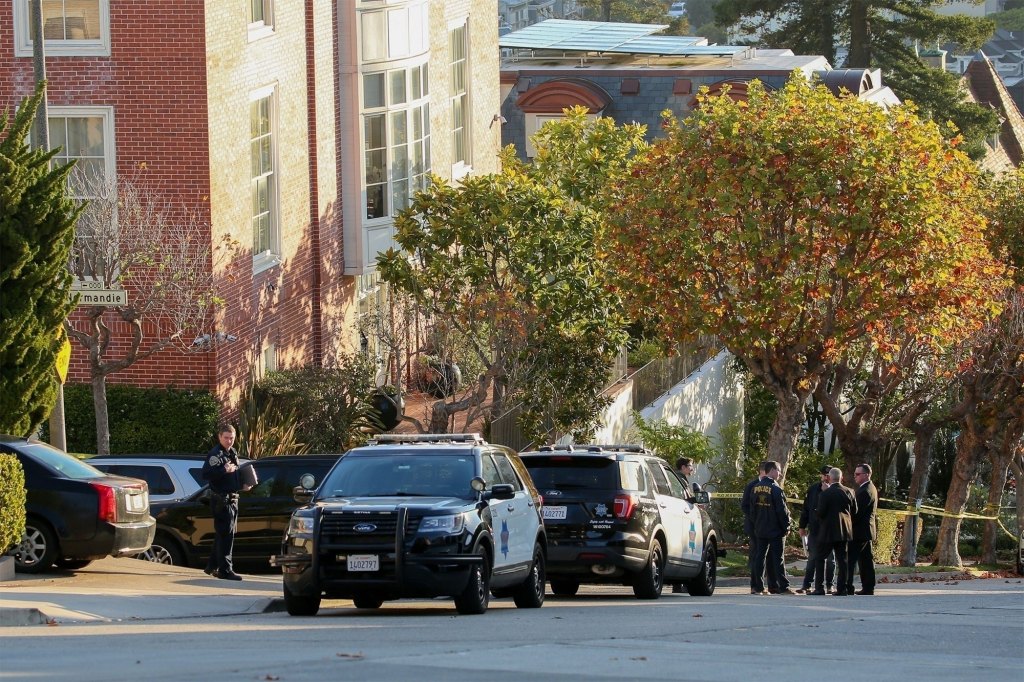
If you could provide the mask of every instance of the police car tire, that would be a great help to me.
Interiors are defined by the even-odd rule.
[[[701,570],[699,574],[685,584],[688,593],[693,596],[712,596],[715,590],[717,573],[717,550],[714,543],[710,542],[705,546]]]
[[[541,545],[535,545],[533,561],[531,565],[528,578],[517,588],[513,595],[515,605],[519,608],[540,608],[544,603],[546,580],[544,554]]]
[[[552,593],[557,596],[565,596],[570,597],[576,595],[581,583],[577,580],[565,578],[552,578],[550,582]]]
[[[483,561],[471,568],[469,580],[463,592],[454,599],[457,612],[464,615],[477,615],[485,613],[489,604],[490,592],[489,588],[491,571],[489,555],[485,549],[479,548],[477,553],[483,556]]]
[[[634,577],[633,586],[634,595],[640,599],[658,599],[661,595],[664,582],[664,563],[663,554],[660,542],[655,542],[653,546],[647,563],[641,571]]]
[[[287,585],[284,585],[283,590],[285,604],[287,612],[292,616],[312,616],[316,615],[320,607],[321,599],[320,595],[314,596],[303,596],[292,594]]]

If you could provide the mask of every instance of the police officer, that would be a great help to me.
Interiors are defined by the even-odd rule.
[[[782,489],[776,482],[781,475],[781,468],[776,461],[766,461],[763,466],[764,476],[750,491],[749,507],[754,536],[757,538],[757,551],[753,560],[751,585],[753,593],[763,592],[761,577],[762,572],[767,572],[769,580],[768,591],[773,594],[796,594],[791,588],[784,564],[784,551],[785,539],[791,525],[791,518]],[[772,585],[773,572],[775,581]]]
[[[209,482],[214,523],[215,537],[214,547],[206,566],[205,572],[218,578],[229,580],[242,580],[241,576],[234,572],[232,562],[233,543],[237,525],[238,507],[238,493],[242,488],[238,472],[238,456],[233,446],[236,435],[234,427],[229,424],[223,424],[218,427],[218,444],[209,452],[202,471],[202,478]]]

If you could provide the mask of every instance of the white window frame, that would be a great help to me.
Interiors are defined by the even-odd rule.
[[[248,25],[248,41],[252,42],[274,34],[275,30],[274,11],[274,0],[249,0],[250,4],[250,22]],[[263,19],[257,19],[253,17],[252,6],[257,3],[261,3],[263,14]]]
[[[51,131],[50,120],[60,118],[83,118],[98,117],[102,119],[103,141],[103,181],[108,191],[112,191],[116,186],[116,145],[115,131],[114,108],[110,106],[49,106],[47,111],[48,121]],[[92,195],[79,195],[74,189],[69,178],[70,195],[76,199],[88,199]],[[102,278],[94,275],[81,278],[87,281],[94,280]],[[82,158],[70,154],[70,158]],[[53,139],[51,135],[50,140],[53,149]]]
[[[98,4],[100,28],[100,35],[98,39],[66,40],[45,40],[45,51],[47,56],[111,56],[111,42],[109,0],[96,0]],[[33,44],[31,32],[31,12],[29,4],[30,0],[13,0],[14,45],[16,57],[33,57]]]
[[[557,113],[531,113],[525,114],[524,123],[526,142],[526,146],[525,150],[527,158],[533,159],[536,155],[537,151],[532,141],[533,135],[546,123],[550,121],[557,121],[566,118],[563,112]],[[590,120],[595,120],[601,117],[600,114],[588,113],[585,117]]]
[[[468,19],[449,25],[449,74],[451,86],[450,106],[451,110],[451,144],[452,162],[451,175],[453,180],[458,180],[472,171],[472,128],[471,124],[472,114],[470,67],[470,41]],[[462,47],[463,53],[461,59],[455,59],[455,40],[458,30],[462,35]],[[456,69],[461,68],[462,76],[462,88],[457,88]],[[461,108],[462,120],[458,122],[456,113]],[[462,152],[460,159],[458,151],[461,145]]]
[[[405,195],[409,201],[416,190],[425,188],[431,170],[429,69],[427,60],[419,63],[382,71],[368,71],[362,74],[360,80],[360,99],[361,103],[360,132],[361,193],[362,199],[361,215],[366,222],[373,225],[390,223],[403,208],[395,209],[396,183],[404,181],[408,183]],[[369,217],[370,190],[367,138],[367,130],[369,119],[383,116],[384,124],[383,147],[373,148],[384,151],[385,167],[382,177],[383,182],[372,183],[376,186],[383,185],[386,207],[380,216]],[[407,173],[402,176],[395,176],[395,152],[398,146],[394,144],[392,122],[396,116],[405,116],[405,142]],[[384,106],[366,107],[365,84],[367,77],[384,74]],[[391,86],[393,74],[405,73],[405,94],[403,102],[393,101]],[[413,166],[416,146],[420,146],[423,165],[420,173],[414,175]],[[419,72],[420,84],[419,97],[415,97],[413,72]],[[421,137],[414,137],[416,114],[420,115]]]
[[[278,114],[279,101],[276,84],[250,92],[247,110],[247,118],[250,132],[248,136],[250,155],[249,207],[250,227],[254,219],[253,202],[257,178],[252,177],[252,146],[253,139],[251,135],[252,106],[258,101],[270,98],[270,157],[272,165],[271,180],[268,193],[270,225],[269,230],[269,248],[257,253],[255,232],[253,232],[252,253],[253,271],[257,273],[275,266],[281,262],[281,233],[280,190],[281,180],[280,176]]]

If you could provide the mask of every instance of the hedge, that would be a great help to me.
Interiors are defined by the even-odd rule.
[[[109,383],[107,391],[111,454],[145,453],[206,452],[212,445],[221,405],[209,391],[145,388]],[[68,452],[96,453],[96,432],[94,407],[90,385],[70,384],[65,386],[65,424]],[[48,425],[44,425],[42,440],[49,440],[47,431]]]
[[[0,556],[20,541],[25,528],[26,514],[26,493],[23,468],[15,456],[7,454],[0,454]]]

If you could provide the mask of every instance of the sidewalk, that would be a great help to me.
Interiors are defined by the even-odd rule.
[[[57,572],[35,575],[17,574],[14,581],[0,582],[0,627],[25,625],[189,618],[247,614],[284,610],[281,595],[281,579],[279,575],[245,575],[242,582],[219,580],[208,576],[200,570],[152,563],[133,559],[107,558],[74,572]]]

